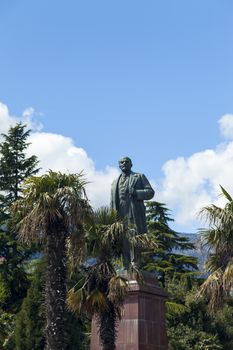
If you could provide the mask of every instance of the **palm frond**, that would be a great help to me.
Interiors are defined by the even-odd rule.
[[[108,297],[111,302],[120,304],[123,303],[123,302],[128,291],[128,288],[127,279],[121,276],[117,275],[118,276],[113,276],[110,280],[108,285],[109,287]]]
[[[82,227],[84,222],[91,218],[93,215],[91,207],[87,199],[84,187],[86,183],[82,173],[76,174],[63,174],[59,172],[50,171],[42,176],[34,176],[27,179],[24,184],[23,191],[24,197],[13,205],[12,209],[16,214],[19,219],[18,230],[20,239],[28,243],[34,240],[41,242],[44,238],[49,230],[53,230],[54,223],[58,223],[68,235],[79,232],[80,235],[83,231]]]
[[[95,216],[95,221],[96,225],[111,225],[118,221],[119,220],[117,212],[114,210],[113,210],[107,206],[103,206],[95,211],[94,218]]]
[[[222,306],[223,305],[226,294],[226,290],[224,289],[223,276],[223,272],[220,268],[211,274],[201,286],[199,291],[197,294],[197,298],[201,298],[203,297],[207,298],[208,302],[208,310],[210,314],[214,314],[216,310]]]
[[[84,287],[77,290],[74,289],[76,288],[71,288],[73,289],[69,290],[66,302],[67,304],[68,309],[74,313],[80,314],[84,305],[85,305],[87,298],[87,293]]]
[[[233,256],[228,262],[228,263],[223,273],[223,287],[226,292],[230,292],[232,288],[233,282]]]
[[[139,248],[153,251],[157,250],[159,248],[159,244],[157,239],[156,238],[153,234],[152,234],[147,233],[143,234],[131,236],[132,245]]]
[[[95,289],[97,290],[93,290],[87,297],[85,305],[85,310],[86,310],[88,314],[92,315],[97,314],[100,312],[101,313],[108,308],[108,304],[107,299],[105,294],[99,290]]]
[[[220,185],[219,185],[224,195],[228,200],[230,202],[232,202],[233,200],[229,193]]]

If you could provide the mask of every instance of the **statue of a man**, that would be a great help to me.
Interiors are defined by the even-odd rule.
[[[120,176],[114,181],[112,185],[111,196],[111,208],[116,210],[120,218],[124,219],[124,222],[127,226],[131,224],[134,229],[136,234],[142,234],[147,232],[146,216],[144,202],[142,201],[151,199],[154,195],[154,191],[151,186],[144,174],[136,173],[131,171],[132,165],[132,160],[128,157],[124,157],[119,160],[119,166],[121,170]],[[132,251],[131,256],[126,259],[132,261]]]

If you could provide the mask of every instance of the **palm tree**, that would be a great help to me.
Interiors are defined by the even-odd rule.
[[[95,317],[99,327],[99,334],[103,350],[115,350],[116,330],[117,324],[121,316],[121,309],[127,290],[127,279],[119,274],[116,265],[116,259],[120,259],[122,250],[121,246],[124,235],[127,234],[124,230],[122,223],[118,221],[117,214],[113,211],[107,208],[103,208],[95,212],[95,225],[87,227],[87,250],[91,259],[86,265],[83,279],[76,284],[69,292],[67,302],[69,309],[79,314],[82,313],[88,314],[90,318]]]
[[[81,242],[84,234],[83,225],[85,221],[91,214],[91,208],[85,194],[85,181],[82,174],[71,174],[69,175],[50,171],[46,174],[39,177],[31,177],[25,181],[23,192],[24,197],[16,202],[13,208],[15,215],[19,217],[18,231],[20,240],[27,243],[38,242],[43,245],[47,262],[46,273],[45,299],[46,309],[46,345],[48,350],[61,350],[66,348],[65,321],[66,279],[67,270],[66,263],[67,244],[68,238],[74,237],[77,244],[77,239]],[[72,244],[72,238],[69,243]]]
[[[128,279],[129,274],[139,279],[141,275],[136,265],[132,264],[129,266],[129,270],[126,274],[124,263],[123,254],[123,247],[126,242],[128,247],[141,249],[150,247],[155,250],[156,242],[147,235],[139,235],[135,236],[133,230],[130,229],[126,230],[122,222],[120,221],[116,212],[105,207],[96,211],[94,217],[95,224],[91,226],[87,227],[86,249],[89,256],[84,267],[84,277],[69,291],[67,302],[69,309],[78,314],[83,313],[88,314],[90,318],[95,317],[98,325],[100,339],[103,350],[114,350],[118,323],[121,318],[121,309],[127,293]]]
[[[227,199],[226,205],[222,208],[213,204],[202,209],[200,214],[205,217],[209,224],[209,228],[200,230],[202,245],[208,249],[208,257],[205,265],[206,270],[209,275],[205,282],[201,286],[199,293],[199,296],[207,296],[209,303],[209,312],[213,315],[217,308],[221,307],[226,299],[228,297],[233,285],[233,200],[229,193],[220,185],[223,196]]]

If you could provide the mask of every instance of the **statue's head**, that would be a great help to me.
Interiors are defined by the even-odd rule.
[[[118,161],[119,165],[119,167],[123,173],[129,173],[131,169],[133,164],[132,163],[131,159],[128,157],[124,157],[122,158]]]

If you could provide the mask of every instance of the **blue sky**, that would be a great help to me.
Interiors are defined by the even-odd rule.
[[[96,171],[105,171],[106,166],[116,166],[118,158],[128,154],[133,160],[135,170],[144,172],[149,178],[154,180],[159,193],[165,177],[163,167],[167,161],[183,157],[187,159],[198,152],[203,152],[208,149],[216,150],[216,146],[226,141],[219,129],[218,121],[223,115],[233,113],[233,25],[233,4],[231,0],[220,0],[120,1],[80,1],[76,0],[60,1],[0,0],[0,101],[8,107],[11,115],[21,115],[26,108],[33,107],[37,113],[37,117],[44,125],[43,132],[58,134],[72,138],[74,145],[85,150],[93,162]],[[182,230],[195,230],[194,222],[176,226]],[[177,205],[162,195],[162,199],[167,199],[176,216]],[[210,180],[203,175],[202,182],[206,181],[208,188]]]

